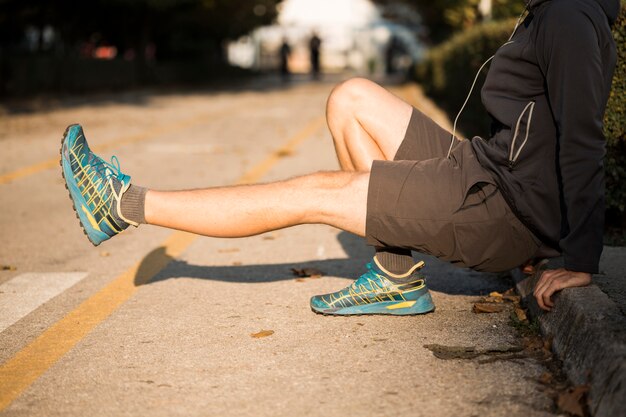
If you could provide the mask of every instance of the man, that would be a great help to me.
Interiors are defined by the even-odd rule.
[[[316,80],[319,79],[320,71],[320,52],[322,41],[315,31],[309,41],[310,58],[311,70],[311,74],[312,78]]]
[[[547,250],[564,253],[565,268],[544,272],[534,292],[540,306],[548,311],[552,306],[551,296],[562,288],[587,285],[598,270],[603,228],[603,171],[604,143],[602,117],[608,96],[616,55],[610,28],[619,10],[619,0],[535,0],[527,5],[527,16],[494,57],[482,91],[484,105],[494,120],[492,138],[459,141],[418,111],[369,80],[352,79],[335,88],[328,99],[327,119],[342,171],[321,172],[274,183],[185,191],[163,192],[138,187],[116,167],[91,153],[79,125],[69,126],[61,148],[63,173],[75,208],[88,238],[96,245],[130,226],[145,223],[216,237],[242,237],[305,223],[325,223],[365,237],[378,251],[364,274],[346,289],[311,298],[311,309],[322,314],[421,314],[435,309],[427,288],[411,256],[411,249],[426,252],[455,264],[485,271],[503,271],[517,266]]]
[[[287,37],[284,37],[279,51],[280,59],[280,69],[281,77],[283,81],[289,81],[291,75],[289,67],[289,61],[291,54],[291,48],[288,41]]]

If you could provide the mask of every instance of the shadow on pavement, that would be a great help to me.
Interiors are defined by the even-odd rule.
[[[371,260],[372,252],[364,243],[362,239],[349,233],[343,232],[337,236],[348,258],[317,260],[303,262],[272,264],[207,266],[191,264],[183,260],[174,259],[166,253],[164,247],[159,247],[148,254],[141,262],[134,281],[136,286],[144,285],[175,278],[188,278],[243,283],[262,283],[297,279],[291,269],[315,268],[323,272],[325,276],[345,277],[348,282],[365,273],[365,264]],[[452,295],[484,295],[492,291],[503,291],[511,287],[510,279],[501,278],[495,274],[481,273],[467,269],[457,268],[428,255],[417,253],[413,257],[425,261],[426,265],[422,270],[426,278],[430,289]]]

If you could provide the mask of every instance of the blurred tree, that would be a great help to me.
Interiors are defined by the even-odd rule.
[[[277,14],[276,5],[282,0],[93,0],[89,1],[67,0],[0,0],[0,46],[16,48],[24,41],[25,31],[30,27],[37,28],[40,34],[45,26],[51,26],[59,34],[60,42],[68,49],[76,48],[78,43],[88,41],[94,34],[119,48],[134,48],[143,51],[148,43],[155,43],[159,51],[173,56],[201,54],[199,50],[211,45],[218,49],[224,39],[237,37],[248,32],[255,27],[273,22]]]
[[[401,2],[409,4],[415,7],[422,17],[424,24],[428,27],[430,40],[434,43],[438,43],[446,39],[455,32],[466,29],[474,25],[480,21],[481,17],[478,11],[478,5],[480,0],[373,0],[380,4],[385,4]],[[519,15],[523,10],[525,6],[524,0],[492,0],[492,15],[493,19],[501,19]]]
[[[13,92],[58,88],[62,90],[89,88],[96,88],[100,85],[115,85],[120,86],[155,83],[161,80],[180,81],[204,80],[210,71],[217,71],[226,67],[223,50],[224,40],[248,33],[255,27],[271,23],[277,15],[277,5],[281,0],[57,0],[0,0],[0,96]],[[113,62],[109,65],[90,65],[89,58],[94,57],[122,60],[126,62]],[[115,76],[105,68],[113,68],[124,72],[124,76]],[[82,77],[75,82],[71,80],[78,71]],[[155,65],[154,61],[168,61]],[[80,68],[90,68],[87,72]]]

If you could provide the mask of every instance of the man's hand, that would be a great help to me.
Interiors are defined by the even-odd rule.
[[[537,300],[539,307],[544,310],[549,311],[554,306],[551,298],[554,293],[565,288],[585,286],[591,284],[591,274],[583,272],[576,272],[567,270],[562,268],[554,270],[547,270],[543,272],[535,287],[533,294]]]

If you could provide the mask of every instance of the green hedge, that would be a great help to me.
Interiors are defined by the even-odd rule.
[[[494,53],[500,45],[507,40],[515,24],[515,19],[484,24],[454,36],[430,51],[426,60],[419,64],[416,70],[416,78],[423,86],[427,94],[436,100],[451,117],[455,116],[463,102],[476,72],[482,63]],[[609,217],[613,222],[619,218],[624,219],[626,212],[626,2],[623,2],[620,16],[614,26],[613,31],[617,47],[618,60],[604,122],[607,141],[606,171],[607,187],[606,198]],[[490,121],[480,101],[480,87],[484,78],[483,73],[458,124],[461,132],[470,135],[489,136]]]
[[[483,63],[487,59],[508,39],[514,27],[515,19],[484,24],[455,35],[445,42],[430,50],[426,59],[418,65],[416,73],[418,80],[423,86],[427,94],[431,97],[453,118],[457,113],[464,101],[477,71]],[[488,67],[486,67],[480,77],[468,104],[459,121],[460,130],[469,135],[489,136],[489,130],[490,120],[483,107],[480,98],[480,89]]]
[[[611,92],[608,103],[604,121],[604,129],[607,140],[606,174],[607,178],[607,208],[620,212],[623,216],[626,212],[626,2],[622,2],[621,14],[613,28],[613,33],[617,47],[617,64],[615,70]]]

